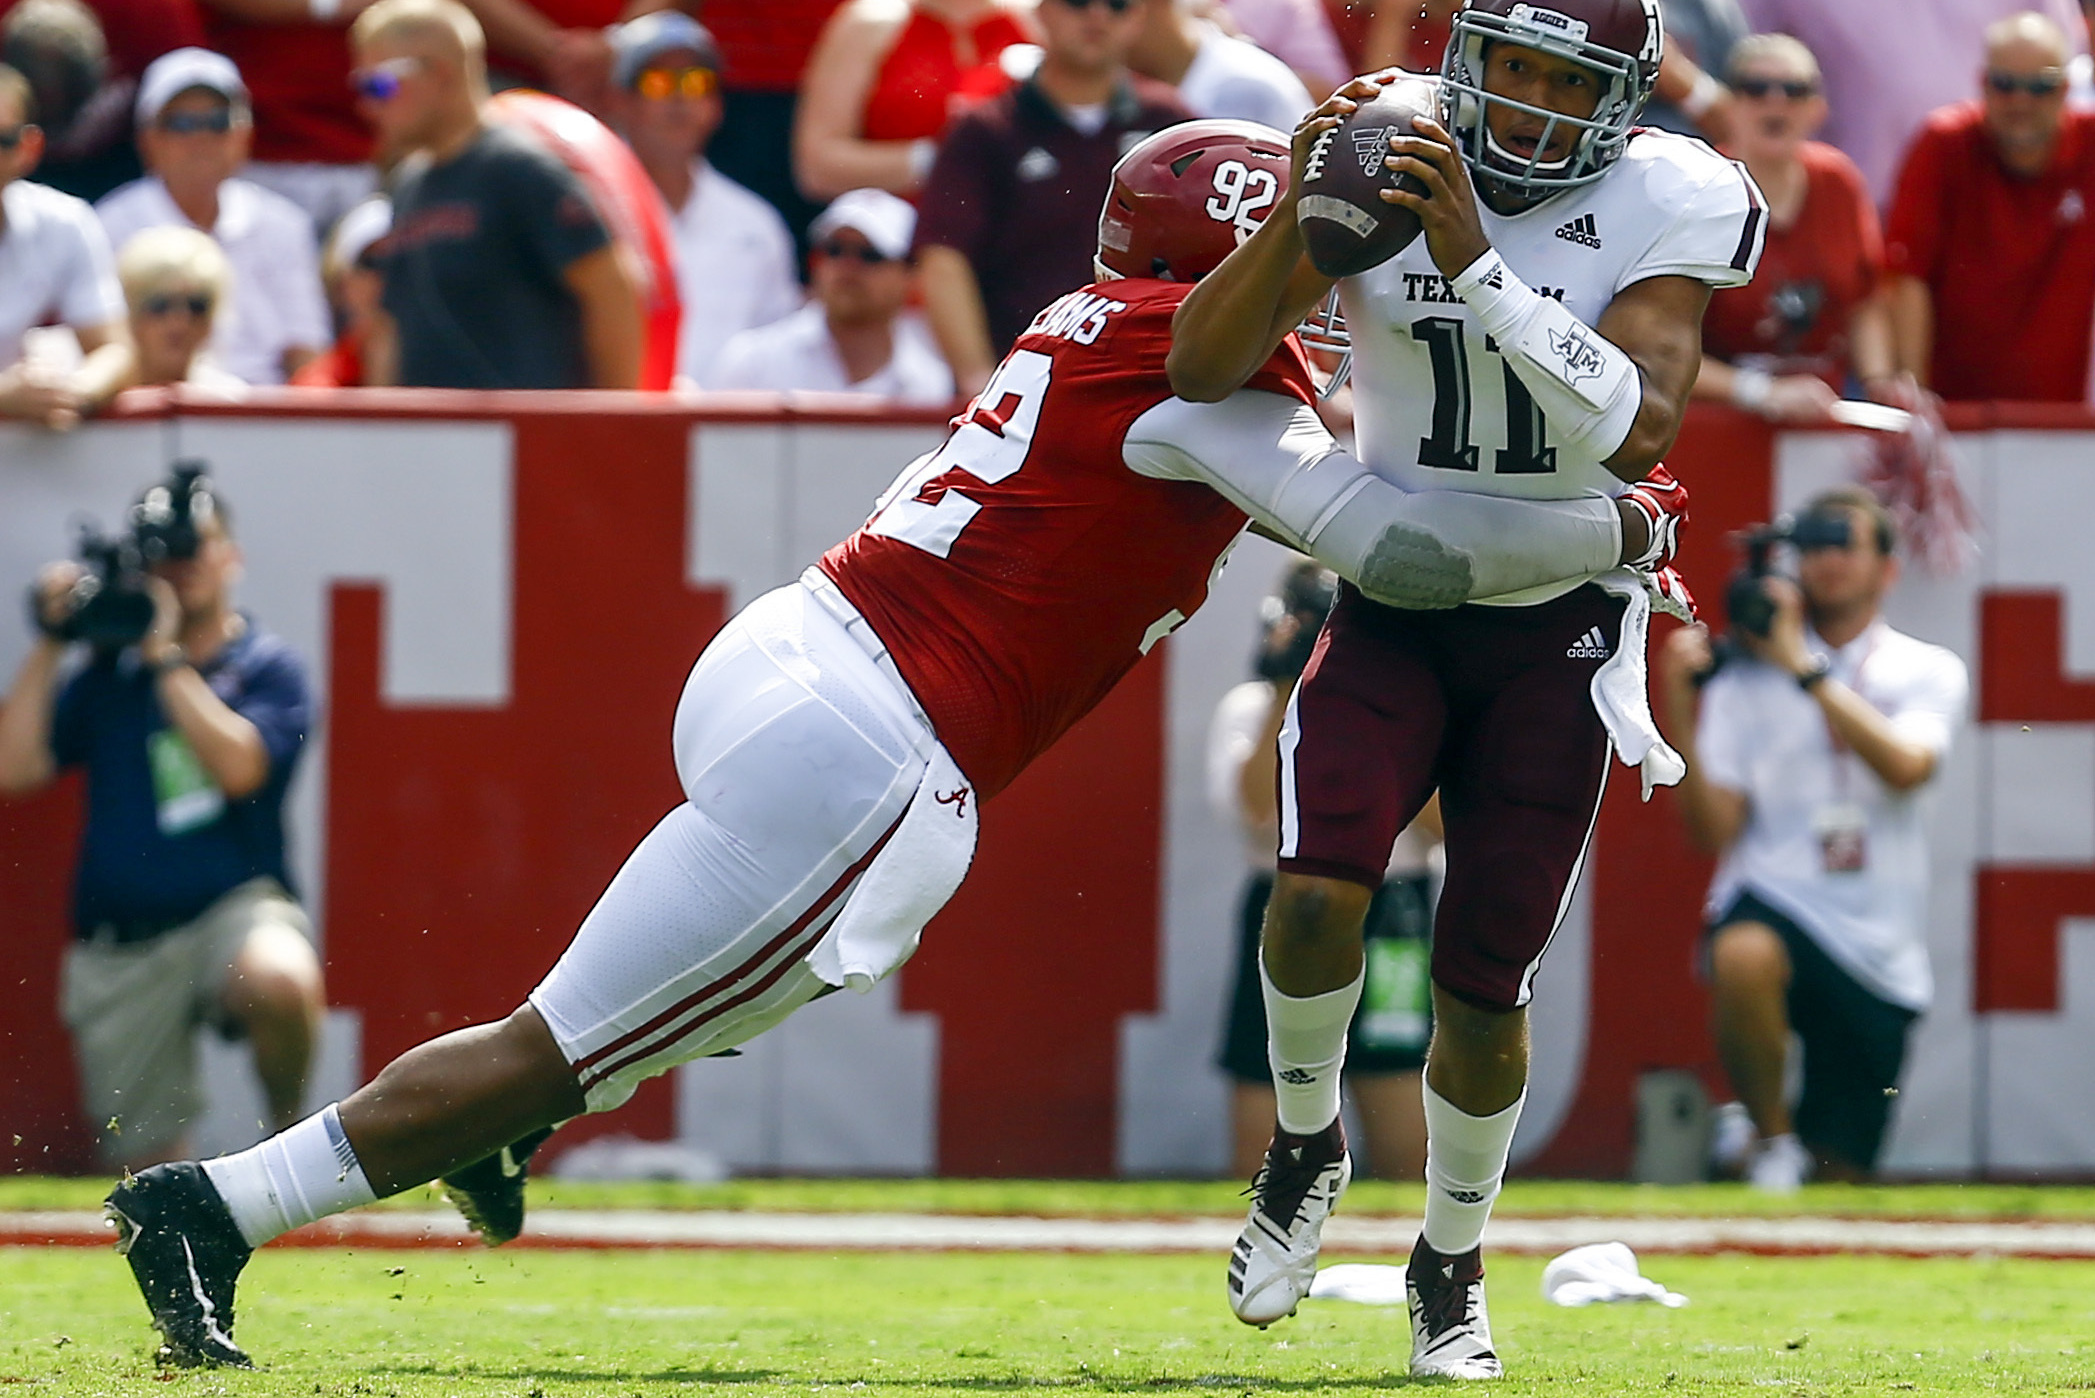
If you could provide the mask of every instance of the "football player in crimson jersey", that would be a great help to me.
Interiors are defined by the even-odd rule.
[[[1164,131],[1125,156],[1101,223],[1101,281],[1047,307],[939,448],[905,471],[865,525],[794,582],[752,602],[710,642],[686,682],[671,743],[685,797],[628,858],[549,975],[508,1019],[446,1035],[409,1051],[349,1098],[247,1152],[155,1167],[117,1186],[108,1210],[172,1360],[246,1364],[230,1332],[235,1281],[252,1248],[307,1221],[440,1177],[485,1239],[500,1243],[522,1227],[522,1161],[554,1122],[623,1103],[643,1079],[749,1039],[832,987],[866,989],[901,965],[969,867],[978,810],[1204,599],[1208,578],[1250,515],[1386,601],[1440,607],[1667,552],[1681,502],[1662,484],[1630,501],[1531,502],[1405,492],[1365,472],[1315,421],[1308,367],[1297,343],[1278,344],[1227,403],[1175,403],[1165,375],[1172,316],[1186,292],[1276,205],[1288,172],[1285,140],[1249,123],[1204,122]]]
[[[1315,1272],[1319,1229],[1351,1174],[1337,1117],[1346,1028],[1361,990],[1363,915],[1394,839],[1437,788],[1446,825],[1447,875],[1434,938],[1435,1031],[1426,1071],[1428,1205],[1408,1274],[1415,1374],[1480,1380],[1501,1374],[1485,1311],[1480,1238],[1503,1176],[1527,1081],[1526,1007],[1540,960],[1570,901],[1614,747],[1652,783],[1678,780],[1682,764],[1651,727],[1642,671],[1646,592],[1626,574],[1494,595],[1449,612],[1400,611],[1344,588],[1281,730],[1281,850],[1261,951],[1280,1120],[1227,1280],[1234,1313],[1260,1326],[1292,1313]],[[1388,135],[1387,167],[1423,181],[1423,194],[1388,188],[1378,197],[1418,214],[1424,234],[1386,262],[1342,283],[1361,457],[1377,473],[1404,486],[1536,499],[1618,495],[1653,468],[1673,442],[1699,364],[1700,321],[1712,289],[1750,281],[1764,232],[1763,202],[1744,171],[1696,140],[1635,127],[1664,47],[1658,0],[1467,0],[1455,19],[1437,86],[1438,117]],[[1181,305],[1172,386],[1191,400],[1229,395],[1332,284],[1311,266],[1287,201]],[[1393,74],[1351,83],[1296,130],[1296,169],[1342,120]]]

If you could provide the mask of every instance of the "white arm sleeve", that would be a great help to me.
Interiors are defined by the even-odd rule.
[[[1453,288],[1497,342],[1508,364],[1534,399],[1561,442],[1591,460],[1605,462],[1619,450],[1633,428],[1643,400],[1641,371],[1623,350],[1577,319],[1565,305],[1524,285],[1493,248],[1452,279]]]
[[[1128,431],[1123,451],[1127,466],[1146,477],[1204,482],[1273,532],[1356,584],[1372,600],[1408,609],[1439,609],[1566,580],[1588,578],[1619,563],[1622,542],[1618,510],[1611,499],[1529,501],[1442,491],[1409,493],[1378,476],[1339,447],[1308,405],[1283,395],[1241,389],[1220,403],[1198,404],[1172,398],[1145,413]]]

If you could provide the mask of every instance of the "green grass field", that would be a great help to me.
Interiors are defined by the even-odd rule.
[[[1369,1394],[1406,1385],[1401,1312],[1320,1302],[1264,1334],[1237,1325],[1223,1308],[1219,1259],[1156,1257],[810,1255],[769,1253],[385,1253],[280,1249],[260,1254],[247,1273],[238,1332],[267,1372],[156,1375],[143,1310],[113,1255],[75,1250],[2,1249],[0,1262],[0,1388],[73,1394],[478,1396],[774,1395],[866,1390],[869,1396],[1073,1391],[1118,1394]],[[1482,1387],[1493,1394],[2058,1394],[2095,1389],[2095,1266],[2069,1263],[1847,1259],[1656,1258],[1649,1270],[1694,1299],[1684,1311],[1642,1306],[1565,1311],[1541,1302],[1538,1259],[1500,1259],[1492,1269],[1495,1326],[1513,1378]]]
[[[1236,1324],[1223,1305],[1221,1257],[650,1252],[264,1250],[245,1274],[238,1333],[267,1371],[158,1374],[149,1360],[154,1340],[122,1262],[102,1250],[0,1248],[0,1393],[207,1395],[395,1395],[399,1398],[714,1395],[753,1398],[830,1392],[951,1397],[1055,1390],[1114,1394],[1365,1395],[1408,1386],[1402,1312],[1322,1302],[1263,1334]],[[1655,1257],[1646,1270],[1694,1301],[1681,1311],[1638,1305],[1570,1311],[1547,1306],[1537,1293],[1541,1259],[1506,1257],[1491,1262],[1493,1318],[1513,1377],[1478,1390],[1499,1395],[2069,1393],[2095,1391],[2095,1264],[1988,1259]],[[707,1188],[534,1184],[534,1205],[1126,1214],[1235,1212],[1241,1205],[1227,1185],[758,1181]],[[1827,1215],[2095,1218],[2090,1191],[1931,1188],[1811,1191],[1778,1207]],[[1521,1182],[1507,1194],[1508,1211],[1625,1215],[1767,1213],[1777,1207],[1734,1188],[1671,1190]],[[14,1181],[0,1187],[0,1208],[87,1207],[103,1189],[96,1181]],[[1415,1190],[1371,1185],[1348,1197],[1347,1212],[1414,1208]]]

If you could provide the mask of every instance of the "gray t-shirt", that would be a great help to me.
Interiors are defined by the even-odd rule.
[[[578,178],[560,161],[517,131],[491,125],[463,152],[440,165],[416,160],[404,166],[393,187],[393,225],[384,243],[385,305],[399,325],[401,382],[406,385],[469,388],[574,388],[590,386],[578,303],[563,279],[569,265],[608,244],[610,237]]]

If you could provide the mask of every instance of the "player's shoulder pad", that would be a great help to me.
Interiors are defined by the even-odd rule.
[[[1765,199],[1743,167],[1699,139],[1650,128],[1635,131],[1611,180],[1620,178],[1622,191],[1635,199],[1654,234],[1652,245],[1632,269],[1632,279],[1668,274],[1689,276],[1719,288],[1743,285],[1750,281],[1762,251],[1767,224]]]

